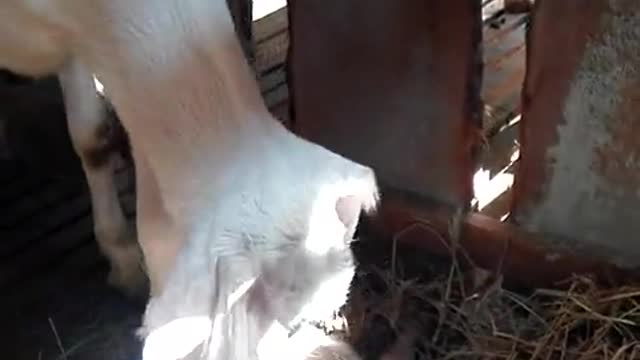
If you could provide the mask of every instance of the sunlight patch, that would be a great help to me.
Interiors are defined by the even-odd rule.
[[[281,9],[286,7],[288,1],[284,0],[255,0],[253,3],[253,21],[260,19],[269,15]]]

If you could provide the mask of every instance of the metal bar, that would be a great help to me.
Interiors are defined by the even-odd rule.
[[[623,269],[593,258],[578,256],[574,253],[559,251],[548,246],[546,239],[515,226],[478,213],[470,213],[463,217],[461,237],[456,240],[472,264],[491,271],[502,273],[506,286],[522,286],[530,289],[534,288],[553,287],[575,274],[590,274],[603,284],[610,284],[639,279],[639,269]],[[379,213],[373,220],[365,221],[365,231],[373,231],[378,239],[395,240],[401,244],[413,246],[431,255],[447,257],[451,255],[452,240],[449,231],[451,222],[455,215],[454,209],[449,206],[392,189],[385,189]],[[462,265],[469,265],[469,261],[462,257]]]

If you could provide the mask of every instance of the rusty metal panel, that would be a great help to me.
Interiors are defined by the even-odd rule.
[[[512,214],[516,222],[531,231],[548,235],[556,243],[578,251],[597,254],[623,266],[640,265],[640,193],[640,95],[640,2],[636,0],[594,0],[574,1],[538,0],[535,4],[533,19],[528,37],[527,70],[523,93],[523,118],[520,137],[522,157],[516,177]]]
[[[400,1],[378,0],[289,0],[291,41],[289,72],[295,131],[305,137],[346,156],[375,168],[382,183],[458,206],[466,206],[471,198],[472,184],[473,149],[478,139],[482,109],[479,96],[482,72],[480,1],[458,0],[406,0]]]

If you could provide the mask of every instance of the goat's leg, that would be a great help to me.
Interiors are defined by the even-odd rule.
[[[149,277],[152,297],[160,294],[170,270],[173,268],[176,257],[182,245],[180,238],[175,232],[161,196],[157,181],[144,155],[137,150],[133,149],[136,172],[137,193],[136,204],[138,240],[143,251]]]
[[[92,206],[95,236],[101,252],[108,258],[111,267],[108,279],[109,284],[115,286],[131,297],[142,297],[147,295],[146,279],[141,260],[141,253],[135,238],[135,231],[128,224],[119,201],[114,177],[115,151],[109,146],[107,114],[105,105],[97,93],[91,72],[78,62],[72,61],[58,74],[63,93],[70,136],[76,152],[80,158],[88,184]]]

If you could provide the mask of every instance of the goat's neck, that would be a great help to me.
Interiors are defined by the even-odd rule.
[[[70,31],[74,32],[79,54],[97,74],[129,135],[136,160],[143,155],[155,179],[171,217],[191,220],[191,214],[207,214],[200,209],[215,205],[214,200],[250,172],[260,172],[266,155],[271,159],[279,159],[275,154],[287,151],[293,137],[269,113],[260,94],[256,80],[242,52],[225,0],[138,0],[66,1],[61,4],[75,4],[77,10],[71,9],[73,17],[59,23],[71,24]]]
[[[226,161],[231,149],[250,148],[249,143],[258,146],[276,133],[282,133],[279,124],[271,118],[259,91],[256,80],[244,57],[224,0],[193,0],[172,1],[130,0],[127,14],[116,14],[118,25],[108,29],[106,38],[100,43],[87,45],[95,50],[89,52],[98,69],[97,73],[108,92],[135,146],[139,146],[143,152],[157,154],[160,146],[167,163],[188,163],[191,159],[196,164],[202,164],[204,159],[212,167],[214,161]],[[124,0],[110,0],[125,5]]]

